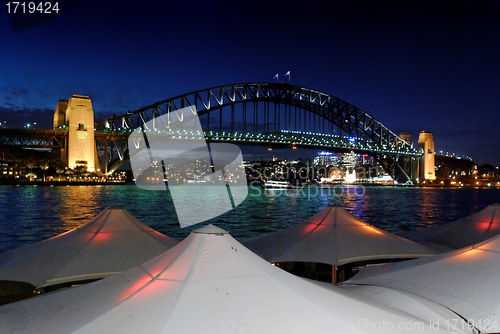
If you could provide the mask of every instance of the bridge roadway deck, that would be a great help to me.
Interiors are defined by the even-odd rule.
[[[2,128],[0,131],[0,146],[10,146],[34,148],[59,148],[64,146],[68,131],[64,130],[30,129],[24,129]]]
[[[295,148],[299,147],[320,148],[329,148],[344,152],[354,151],[359,153],[374,154],[396,154],[410,156],[418,156],[419,154],[415,150],[401,149],[397,147],[384,147],[380,145],[359,140],[352,142],[345,138],[319,134],[304,134],[282,133],[253,134],[231,133],[204,133],[204,139],[208,142],[228,142],[236,144],[265,145],[272,147],[288,147]],[[0,146],[11,146],[37,148],[59,148],[64,147],[69,130],[30,129],[13,129],[5,128],[0,130]],[[103,143],[117,141],[126,142],[130,134],[130,131],[94,131],[95,140]],[[186,135],[166,134],[165,139],[172,140],[185,140],[193,137]]]
[[[68,135],[68,130],[64,130],[60,129],[56,130],[50,129],[26,129],[0,128],[0,146],[8,146],[32,148],[61,148],[65,146],[66,139]],[[95,131],[94,134],[95,139],[103,142],[107,140],[111,141],[116,140],[127,140],[129,134],[127,133],[109,132]]]

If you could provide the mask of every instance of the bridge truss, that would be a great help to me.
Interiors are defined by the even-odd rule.
[[[268,83],[246,83],[221,86],[189,93],[158,102],[134,111],[130,111],[120,116],[113,116],[95,125],[95,131],[112,134],[126,134],[140,127],[150,131],[169,131],[171,123],[192,116],[197,112],[207,140],[218,140],[225,135],[225,140],[251,144],[248,135],[276,136],[281,133],[290,132],[320,136],[332,136],[338,138],[339,146],[345,145],[351,138],[366,143],[367,149],[353,148],[354,151],[367,151],[375,157],[393,177],[402,180],[409,180],[411,159],[418,155],[408,142],[402,139],[379,121],[365,112],[347,102],[325,93],[316,90],[288,84]],[[107,154],[104,160],[116,166],[128,158],[126,143],[121,136],[116,141],[110,138],[101,150]],[[296,141],[289,145],[308,146],[307,143]],[[336,148],[335,145],[318,144],[312,146]],[[146,125],[151,120],[152,129]],[[118,159],[113,160],[113,151]]]
[[[5,128],[0,130],[0,146],[2,147],[17,146],[33,148],[61,148],[65,146],[67,131],[61,130],[44,130],[32,129],[34,130],[18,129]]]

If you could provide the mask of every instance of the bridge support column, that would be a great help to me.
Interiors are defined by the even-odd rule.
[[[95,158],[96,156],[96,149],[94,135],[94,118],[91,101],[88,96],[73,95],[68,101],[62,100],[58,103],[54,117],[54,127],[64,126],[68,126],[68,137],[66,143],[65,148],[61,149],[61,160],[64,161],[67,167],[72,169],[78,166],[85,166],[89,172],[94,172],[96,168]]]
[[[413,182],[416,182],[419,176],[419,158],[412,158],[411,174],[411,178]]]
[[[404,157],[400,157],[388,155],[376,155],[374,156],[377,161],[383,168],[393,179],[399,183],[404,183],[411,180],[411,178],[406,171],[410,164],[404,160],[408,158]]]
[[[419,136],[418,145],[418,150],[422,154],[419,172],[419,181],[421,182],[424,180],[433,180],[436,178],[435,173],[434,143],[433,137],[431,132],[427,131],[422,131]]]
[[[98,156],[97,145],[97,141],[94,140],[94,159],[95,165],[94,167],[95,171],[100,173],[100,169]]]
[[[104,156],[104,174],[107,175],[108,173],[108,140],[106,137],[104,140],[104,149],[105,147]]]
[[[68,100],[61,99],[57,104],[55,112],[53,118],[53,130],[65,130],[67,124],[66,117],[66,113],[68,106]],[[68,158],[67,154],[68,142],[68,137],[66,136],[63,143],[63,146],[60,148],[53,149],[53,153],[59,156],[60,160],[65,167],[69,166],[68,165]]]

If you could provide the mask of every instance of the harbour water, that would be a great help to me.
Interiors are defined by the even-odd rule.
[[[305,220],[331,204],[341,204],[354,215],[366,222],[387,231],[398,234],[440,224],[444,224],[470,215],[493,203],[500,202],[500,189],[470,188],[438,188],[358,187],[354,186],[330,188],[309,187],[296,190],[264,190],[259,187],[249,187],[249,194],[245,201],[233,210],[211,220],[186,228],[180,228],[172,200],[168,191],[148,191],[133,185],[71,186],[46,186],[42,185],[16,186],[0,186],[0,252],[19,247],[23,245],[43,240],[72,229],[89,220],[107,207],[117,205],[126,209],[144,223],[154,229],[169,236],[181,240],[188,235],[190,231],[208,223],[212,223],[228,231],[236,238],[240,240],[282,229]]]

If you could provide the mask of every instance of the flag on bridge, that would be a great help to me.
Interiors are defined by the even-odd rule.
[[[290,72],[291,74],[290,70],[284,75],[289,77],[289,82],[290,84],[291,76]]]
[[[273,78],[273,79],[277,79],[277,83],[279,80],[279,74],[277,73]]]

